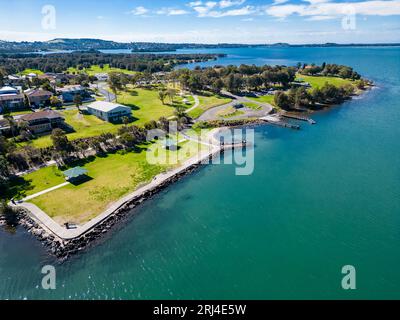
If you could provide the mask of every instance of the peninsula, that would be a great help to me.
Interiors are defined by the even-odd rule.
[[[220,143],[217,136],[220,127],[229,127],[263,123],[298,128],[285,122],[286,117],[312,122],[309,116],[312,112],[341,103],[371,86],[371,82],[364,79],[350,67],[326,63],[319,65],[299,63],[295,66],[261,66],[249,65],[187,69],[174,69],[178,64],[214,59],[219,55],[113,55],[96,52],[75,52],[42,56],[32,55],[6,55],[0,57],[0,179],[0,189],[2,197],[0,224],[22,224],[47,244],[51,252],[62,258],[81,251],[92,241],[108,231],[114,224],[146,199],[227,149],[248,147],[245,142]],[[164,150],[167,158],[176,159],[176,162],[150,163],[146,155],[155,150]],[[165,131],[165,136],[147,139],[150,132],[156,130]],[[176,127],[173,131],[169,130],[171,121],[175,121]],[[197,135],[201,129],[208,129],[202,136]]]

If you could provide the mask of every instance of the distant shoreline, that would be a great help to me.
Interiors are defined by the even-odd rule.
[[[206,43],[174,43],[152,42],[136,42],[124,43],[112,41],[108,41],[99,39],[56,39],[48,41],[28,42],[6,41],[0,41],[0,54],[5,54],[40,53],[62,51],[119,50],[128,50],[132,53],[149,53],[172,52],[180,50],[228,49],[243,48],[277,48],[320,47],[330,48],[339,47],[398,47],[400,44],[396,42],[388,43],[326,43],[306,44],[275,43],[269,44],[265,43],[253,44],[229,43],[208,44]]]

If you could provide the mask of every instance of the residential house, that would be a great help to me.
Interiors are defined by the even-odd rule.
[[[52,131],[55,128],[65,127],[65,118],[59,113],[52,110],[43,110],[45,111],[36,112],[24,115],[18,119],[20,121],[24,121],[28,124],[28,128],[31,132],[35,134],[39,134]]]
[[[60,94],[61,98],[64,103],[71,103],[73,102],[76,95],[80,95],[82,97],[82,101],[87,99],[87,98],[91,96],[89,95],[84,87],[80,85],[65,85],[67,86],[61,88],[57,88],[57,92]]]
[[[45,90],[37,89],[34,89],[30,90],[24,91],[29,100],[31,107],[41,107],[49,105],[51,96],[54,95],[50,92]]]
[[[6,86],[7,87],[2,87],[0,90],[0,112],[4,111],[4,109],[6,109],[10,111],[13,111],[24,108],[24,96],[20,93],[18,89],[12,87]]]
[[[131,118],[132,114],[131,108],[118,104],[102,101],[96,101],[88,106],[87,109],[90,114],[94,115],[103,120],[114,123],[117,122],[121,122],[123,117]]]

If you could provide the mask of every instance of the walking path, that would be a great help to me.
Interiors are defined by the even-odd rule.
[[[209,147],[201,152],[185,162],[179,167],[170,171],[158,175],[148,184],[127,195],[114,203],[98,216],[85,224],[74,229],[67,229],[56,222],[37,206],[31,203],[23,202],[19,203],[15,206],[27,209],[31,217],[45,230],[62,240],[71,240],[77,238],[91,230],[110,216],[117,210],[127,203],[133,201],[149,191],[155,190],[158,187],[168,182],[173,177],[181,174],[193,166],[199,164],[204,164],[208,163],[210,158],[218,154],[224,149],[242,146],[241,144],[220,146],[216,141],[215,136],[220,129],[215,129],[209,132],[208,138],[209,142],[206,142],[186,136],[191,140],[194,140]],[[51,192],[48,188],[45,192]]]
[[[35,194],[31,195],[27,197],[22,200],[23,202],[28,201],[35,198],[40,196],[42,195],[58,189],[63,187],[69,185],[69,182],[65,182],[65,183],[58,185],[48,189],[42,191]]]
[[[232,120],[250,118],[257,117],[261,117],[265,116],[269,114],[273,111],[273,107],[269,104],[265,103],[261,103],[242,96],[238,96],[226,91],[221,91],[223,95],[231,97],[233,101],[227,104],[219,106],[209,109],[202,114],[196,121],[208,121],[212,120],[225,119]],[[261,110],[246,110],[244,114],[228,118],[219,117],[218,113],[226,109],[226,108],[234,106],[236,104],[245,103],[249,103],[247,102],[258,104],[261,108]]]
[[[195,101],[195,102],[194,106],[184,112],[188,113],[193,110],[197,108],[200,104],[200,101],[197,95],[193,95],[193,97]]]

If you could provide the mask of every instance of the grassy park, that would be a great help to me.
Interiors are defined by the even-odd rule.
[[[182,141],[177,145],[181,148],[177,151],[165,151],[168,157],[179,157],[179,162],[168,165],[150,164],[146,157],[146,150],[157,146],[159,150],[163,149],[159,143],[148,146],[142,146],[141,151],[122,154],[112,154],[102,157],[93,158],[80,165],[86,167],[90,179],[79,185],[71,184],[30,200],[60,224],[70,221],[78,223],[84,223],[95,217],[106,209],[109,205],[143,185],[149,182],[157,175],[175,166],[190,158],[206,147],[192,141]],[[23,177],[25,181],[21,196],[31,195],[65,182],[61,171],[54,166],[41,169]]]
[[[67,73],[74,74],[85,73],[90,76],[94,76],[95,74],[104,73],[108,73],[115,72],[129,74],[133,74],[137,73],[135,71],[131,71],[124,69],[111,67],[107,64],[105,64],[102,69],[99,65],[94,65],[89,68],[84,68],[81,70],[75,67],[71,67],[67,69]]]
[[[252,97],[248,97],[252,100],[261,103],[265,103],[269,104],[273,106],[275,106],[274,99],[274,95],[264,95],[266,96]],[[247,104],[246,106],[248,106]]]
[[[18,74],[22,76],[30,74],[42,75],[45,73],[40,70],[34,69],[26,69],[21,72]]]
[[[69,140],[73,140],[81,138],[96,136],[100,135],[108,132],[115,133],[121,125],[119,124],[113,124],[102,120],[92,115],[87,115],[79,114],[78,110],[65,110],[63,111],[58,111],[64,116],[66,123],[67,123],[74,128],[75,132],[67,134]],[[52,146],[51,135],[46,135],[32,141],[33,146],[40,148]]]
[[[173,102],[167,97],[163,104],[160,99],[158,94],[158,90],[139,88],[129,88],[125,91],[118,92],[118,103],[131,107],[133,112],[133,116],[135,120],[132,124],[138,125],[142,125],[152,120],[157,120],[161,117],[165,117],[167,118],[173,116],[177,106],[181,106],[189,109],[195,103],[192,97],[188,98],[190,104],[184,104],[181,97],[177,96],[175,97]]]
[[[353,81],[349,79],[345,79],[337,77],[314,76],[310,76],[298,74],[297,79],[295,80],[300,81],[307,82],[314,88],[318,88],[322,87],[325,83],[328,83],[336,86],[340,86],[348,84],[354,84],[354,81]]]

